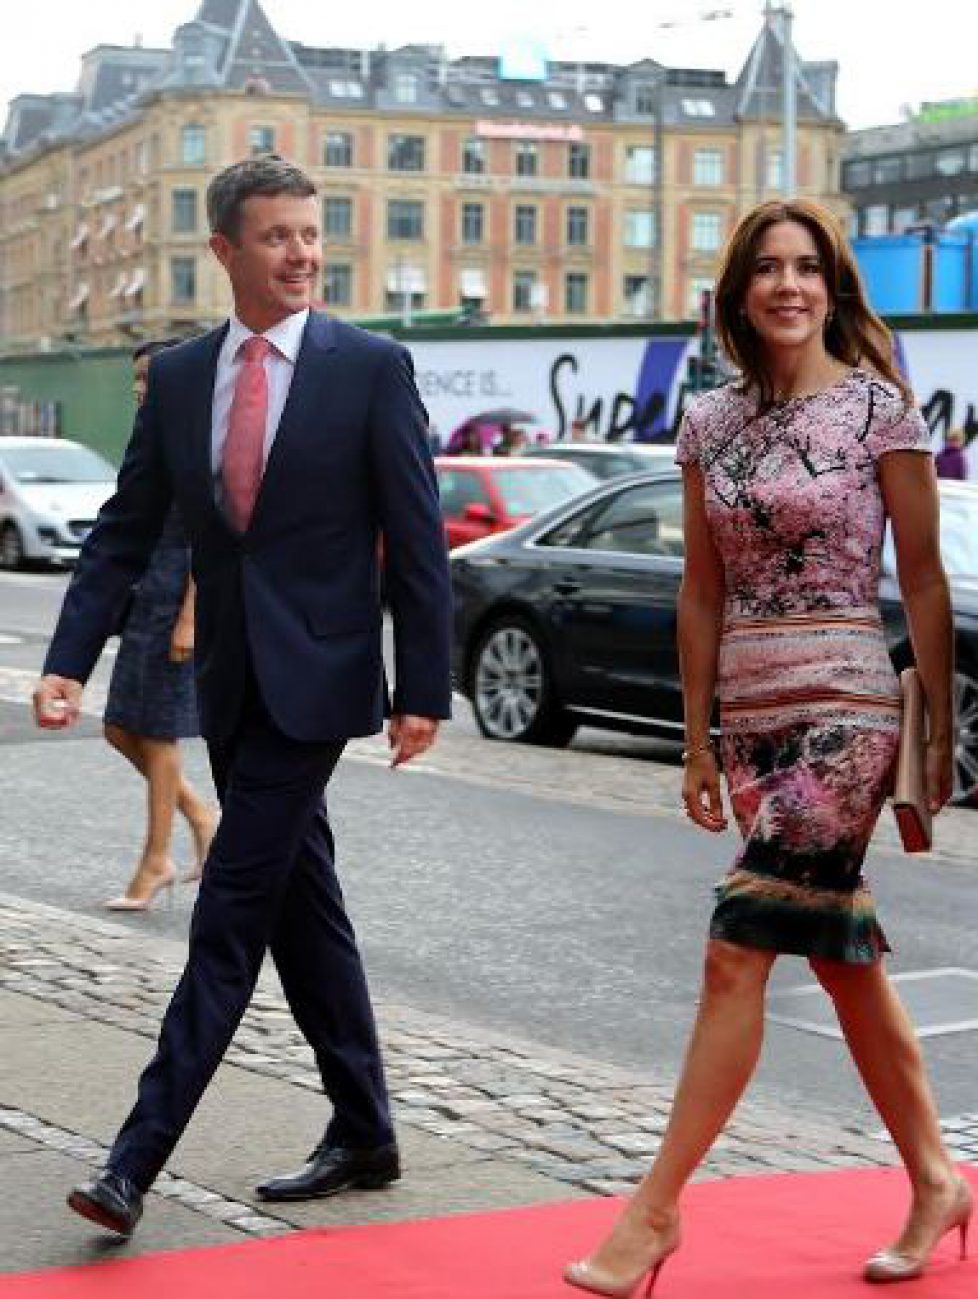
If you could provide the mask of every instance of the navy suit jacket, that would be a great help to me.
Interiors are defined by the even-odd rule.
[[[400,345],[312,311],[309,317],[286,402],[249,527],[242,535],[232,530],[214,500],[211,460],[212,397],[217,358],[227,327],[156,354],[150,368],[147,394],[121,467],[116,494],[107,502],[82,549],[43,670],[85,682],[92,671],[130,587],[142,572],[173,500],[177,502],[189,537],[197,589],[195,655],[202,732],[208,737],[228,736],[238,719],[248,655],[268,711],[283,733],[304,742],[338,739],[377,732],[387,711],[440,718],[450,716],[450,594],[446,546],[427,434],[427,416],[415,386],[410,355]],[[382,533],[387,594],[395,630],[395,691],[390,704],[382,659],[378,540]]]

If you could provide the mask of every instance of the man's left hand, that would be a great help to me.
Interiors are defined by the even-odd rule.
[[[411,760],[424,752],[432,746],[436,739],[439,723],[436,719],[418,716],[396,714],[391,717],[388,728],[388,740],[392,751],[391,766],[396,767]]]

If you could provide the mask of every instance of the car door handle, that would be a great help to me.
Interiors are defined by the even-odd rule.
[[[578,593],[581,589],[581,582],[572,578],[563,578],[556,581],[553,586],[553,590],[560,595],[570,595]]]

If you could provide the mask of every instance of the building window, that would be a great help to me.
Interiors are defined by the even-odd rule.
[[[635,111],[637,115],[655,117],[657,110],[657,91],[655,85],[648,83],[641,83],[635,87]]]
[[[694,251],[708,253],[716,252],[720,248],[722,237],[722,219],[720,213],[708,212],[694,212],[692,216],[691,237],[691,247]]]
[[[499,95],[497,90],[492,87],[485,87],[480,90],[480,97],[483,104],[491,107],[498,106],[499,102]]]
[[[537,281],[536,272],[529,270],[521,270],[515,272],[513,279],[513,312],[529,312],[533,310],[535,303]]]
[[[588,306],[588,275],[578,272],[570,272],[565,275],[565,312],[569,314],[583,314],[587,312]]]
[[[520,141],[515,144],[514,151],[514,160],[515,172],[517,176],[529,177],[536,176],[538,172],[538,148],[536,143],[528,141]]]
[[[324,166],[329,167],[351,167],[353,163],[353,135],[346,132],[330,132],[325,135],[324,150]]]
[[[569,246],[586,246],[589,241],[589,210],[585,207],[571,206],[567,208],[566,221],[566,241]]]
[[[323,295],[325,304],[336,307],[350,307],[352,303],[352,268],[349,264],[341,263],[326,263],[324,269]]]
[[[844,182],[847,189],[864,187],[870,185],[872,181],[872,173],[871,164],[866,161],[847,163],[844,169]]]
[[[484,174],[486,170],[486,141],[477,137],[470,137],[465,140],[463,148],[463,171],[467,174]]]
[[[171,273],[171,301],[176,304],[190,304],[196,301],[196,259],[191,257],[176,257],[171,259],[170,267]]]
[[[388,137],[388,169],[392,171],[405,172],[422,172],[425,166],[425,142],[422,136],[396,134]]]
[[[568,150],[568,177],[574,179],[587,179],[590,174],[590,159],[591,149],[589,143],[569,143]]]
[[[519,204],[514,209],[514,240],[516,244],[525,245],[532,245],[536,243],[537,237],[537,210],[535,206]]]
[[[172,229],[174,233],[190,233],[197,231],[198,221],[197,190],[188,188],[173,189],[172,196]]]
[[[703,294],[714,290],[714,280],[710,278],[692,277],[689,282],[687,305],[687,314],[699,318],[703,308]]]
[[[206,138],[205,127],[198,125],[190,125],[182,127],[181,138],[181,161],[185,164],[194,165],[204,163],[206,159]]]
[[[424,310],[426,306],[426,294],[422,292],[410,292],[398,290],[386,290],[385,295],[385,313],[402,313],[406,321],[409,312]]]
[[[551,107],[557,110],[565,110],[567,107],[567,98],[562,92],[556,91],[549,91],[547,95],[548,102]]]
[[[906,161],[907,179],[930,179],[935,173],[935,155],[931,153],[907,154]],[[852,164],[865,168],[865,178],[858,183],[868,186],[871,182],[870,163]],[[853,186],[858,182],[852,181]]]
[[[391,200],[387,202],[387,238],[391,240],[421,240],[424,236],[424,205],[422,201],[414,200]]]
[[[693,158],[693,184],[697,186],[721,186],[724,182],[724,152],[719,149],[706,148],[695,150]]]
[[[419,79],[415,73],[400,73],[394,79],[394,97],[398,103],[416,103],[419,95]]]
[[[938,175],[945,177],[951,177],[959,175],[966,169],[966,158],[964,149],[947,149],[938,153],[934,160],[935,169]]]
[[[781,191],[784,186],[784,157],[782,149],[771,149],[767,151],[765,185],[768,190]]]
[[[863,234],[869,236],[877,236],[889,233],[889,207],[885,204],[868,206],[863,211]]]
[[[648,275],[638,275],[633,274],[624,276],[623,285],[623,291],[625,314],[633,317],[646,318],[651,315],[651,282]]]
[[[625,213],[624,241],[625,247],[636,248],[650,248],[654,245],[655,227],[655,213],[651,211],[630,210]]]
[[[466,244],[481,244],[484,239],[484,206],[480,203],[464,203],[462,207],[462,242]]]
[[[650,185],[655,182],[656,177],[655,154],[654,147],[644,146],[627,146],[626,151],[625,178],[627,183],[635,184]]]
[[[903,179],[903,159],[899,157],[878,159],[874,168],[873,180],[876,185],[898,183]]]
[[[919,216],[917,206],[908,206],[910,207],[895,208],[892,215],[892,229],[894,233],[902,233],[909,227],[917,223]]]
[[[347,197],[330,197],[324,199],[323,219],[324,237],[327,239],[344,240],[352,237],[353,204],[351,199]]]
[[[267,125],[252,125],[249,130],[249,148],[252,156],[257,156],[274,153],[276,149],[275,128]]]

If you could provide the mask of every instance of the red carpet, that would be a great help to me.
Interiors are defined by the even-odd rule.
[[[563,1261],[588,1250],[616,1214],[616,1201],[602,1199],[417,1222],[309,1231],[282,1238],[0,1278],[2,1299],[407,1299],[571,1299],[575,1293],[559,1281]],[[898,1171],[862,1170],[821,1174],[748,1177],[694,1185],[686,1201],[686,1237],[683,1249],[662,1271],[655,1299],[865,1299],[872,1293],[858,1277],[862,1259],[892,1235],[907,1203],[905,1181]],[[913,1299],[974,1299],[978,1294],[978,1258],[958,1263],[956,1233],[942,1244],[925,1279],[912,1284]],[[969,1173],[978,1186],[978,1169]]]

